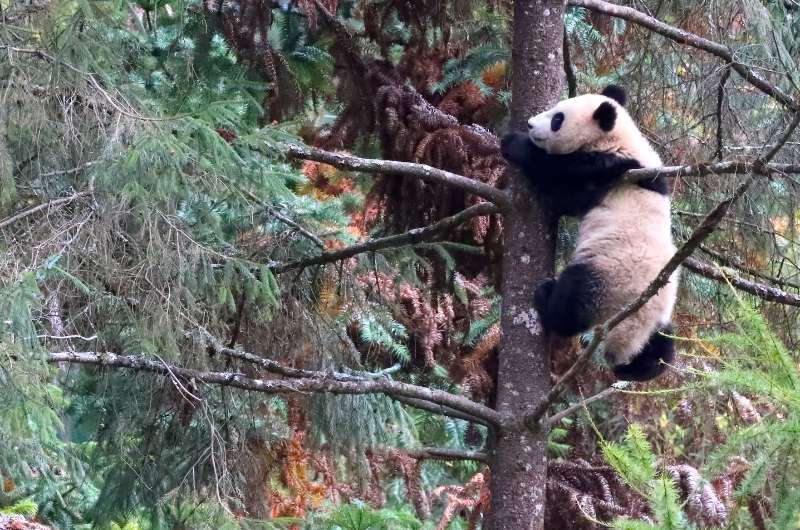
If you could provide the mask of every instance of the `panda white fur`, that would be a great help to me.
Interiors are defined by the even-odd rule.
[[[550,279],[537,288],[533,301],[546,330],[564,336],[573,336],[603,322],[641,294],[676,251],[671,236],[670,203],[666,179],[659,178],[627,184],[619,178],[629,169],[661,167],[662,162],[625,109],[625,91],[611,84],[600,94],[588,94],[561,101],[552,108],[528,120],[528,133],[513,133],[502,139],[502,151],[505,158],[519,167],[543,199],[542,203],[551,206],[557,214],[579,216],[580,223],[577,247],[569,263],[556,280]],[[665,286],[637,312],[610,331],[606,341],[606,357],[618,379],[641,381],[656,378],[675,359],[674,343],[663,334],[671,334],[671,319],[677,293],[678,275],[677,270]]]

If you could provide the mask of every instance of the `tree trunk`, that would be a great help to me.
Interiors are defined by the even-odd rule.
[[[503,414],[521,418],[523,411],[542,399],[551,386],[549,353],[543,331],[532,305],[534,286],[554,274],[555,217],[531,195],[521,176],[515,171],[509,171],[508,180],[512,198],[511,209],[504,215],[504,234],[502,308],[502,340],[499,358],[497,408]],[[512,60],[513,74],[512,85],[511,130],[525,130],[528,117],[552,105],[559,97],[563,84],[562,46],[564,4],[557,0],[517,0],[515,4]],[[503,430],[496,439],[491,466],[492,486],[492,503],[484,526],[491,530],[543,529],[545,512],[547,432],[528,432],[520,428]]]

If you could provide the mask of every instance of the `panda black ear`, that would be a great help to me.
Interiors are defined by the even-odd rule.
[[[600,94],[614,100],[622,106],[625,107],[627,100],[627,95],[624,89],[618,85],[610,84]]]
[[[593,114],[593,119],[597,121],[599,126],[603,131],[608,132],[614,128],[617,116],[617,111],[613,104],[605,101],[600,104]]]

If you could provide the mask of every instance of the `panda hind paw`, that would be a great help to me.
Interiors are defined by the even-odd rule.
[[[541,317],[543,315],[548,305],[549,300],[556,286],[557,282],[554,278],[549,278],[540,284],[536,289],[534,295],[534,307]]]

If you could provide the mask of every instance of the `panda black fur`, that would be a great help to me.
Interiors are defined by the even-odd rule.
[[[661,167],[662,162],[625,109],[625,91],[611,84],[600,94],[588,94],[561,101],[552,108],[528,120],[528,133],[514,133],[504,137],[501,146],[504,157],[521,169],[543,201],[560,215],[580,216],[580,224],[577,247],[568,265],[556,279],[550,279],[537,288],[533,301],[546,330],[564,336],[573,336],[603,322],[641,294],[676,251],[671,236],[670,203],[667,182],[662,177],[629,184],[619,178],[629,169]],[[675,358],[674,343],[665,334],[671,334],[671,318],[677,295],[678,275],[677,270],[665,286],[639,310],[610,331],[606,339],[606,357],[618,379],[640,381],[652,379],[660,375]]]

